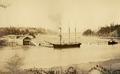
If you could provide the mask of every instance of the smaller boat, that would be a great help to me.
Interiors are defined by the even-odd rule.
[[[112,45],[117,44],[119,43],[114,40],[112,38],[109,42],[108,40],[108,45]]]

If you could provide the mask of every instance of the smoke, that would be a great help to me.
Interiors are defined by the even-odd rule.
[[[62,7],[62,3],[61,0],[58,1],[58,0],[56,1],[55,0],[52,0],[52,2],[49,3],[49,13],[48,13],[48,18],[52,22],[53,26],[55,26],[57,29],[62,26],[62,18],[63,18],[63,7]],[[54,1],[54,2],[53,2]]]
[[[62,14],[57,13],[55,14],[49,14],[49,16],[48,16],[50,20],[51,21],[52,21],[55,26],[56,24],[58,28],[59,27],[62,25]]]

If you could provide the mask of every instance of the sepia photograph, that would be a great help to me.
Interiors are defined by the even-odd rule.
[[[0,74],[120,74],[120,0],[0,0]]]

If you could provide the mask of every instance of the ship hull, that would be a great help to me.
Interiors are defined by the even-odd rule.
[[[81,44],[82,43],[77,43],[75,44],[53,44],[53,47],[56,48],[60,49],[63,48],[79,48]]]

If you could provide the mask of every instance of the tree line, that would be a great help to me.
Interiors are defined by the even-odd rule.
[[[0,37],[6,35],[12,35],[10,34],[15,35],[22,35],[29,34],[31,35],[36,34],[40,34],[38,33],[43,34],[47,33],[46,32],[46,30],[42,28],[23,28],[9,27],[1,27],[0,30]]]
[[[111,25],[102,27],[97,31],[96,32],[90,29],[88,29],[82,33],[84,34],[82,35],[88,36],[92,35],[93,37],[93,35],[102,36],[111,36],[111,32],[112,33],[118,34],[115,36],[120,37],[120,24],[109,24]]]

